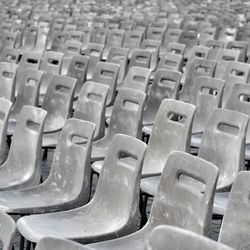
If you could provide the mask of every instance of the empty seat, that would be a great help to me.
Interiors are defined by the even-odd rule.
[[[239,61],[241,62],[245,62],[246,60],[246,56],[248,47],[248,43],[245,41],[232,41],[228,42],[228,43],[226,47],[228,49],[234,50],[238,50],[240,52]]]
[[[198,44],[198,36],[197,32],[193,31],[182,31],[182,32],[179,37],[178,42],[179,43],[184,44],[186,47],[184,53],[184,58],[188,58],[190,54],[192,47]]]
[[[133,49],[131,52],[130,60],[128,65],[129,69],[134,66],[146,68],[149,68],[150,66],[151,56],[151,52],[143,49]]]
[[[47,112],[39,108],[28,106],[24,106],[18,118],[18,121],[14,132],[13,139],[8,156],[6,162],[1,165],[0,170],[0,190],[15,189],[30,187],[36,185],[40,182],[41,174],[41,153],[42,133]]]
[[[183,30],[177,29],[175,29],[169,28],[166,32],[163,39],[163,44],[161,50],[161,54],[165,53],[166,51],[166,49],[170,43],[177,43],[179,39],[180,35],[182,31]]]
[[[24,215],[60,211],[71,209],[84,205],[88,202],[90,189],[90,158],[93,134],[95,125],[89,122],[76,119],[68,119],[61,133],[59,141],[53,159],[50,172],[48,178],[41,184],[26,189],[18,190],[2,191],[0,195],[0,209],[8,213]]]
[[[171,53],[166,53],[162,55],[159,62],[157,66],[157,69],[165,69],[170,70],[181,71],[182,65],[182,56],[177,54]]]
[[[51,236],[59,238],[64,238],[73,239],[85,243],[91,243],[120,237],[131,233],[135,231],[138,225],[139,211],[139,206],[138,202],[139,196],[139,187],[142,164],[146,148],[146,144],[139,140],[126,135],[116,135],[113,139],[105,161],[104,166],[99,178],[93,199],[87,205],[75,209],[62,212],[30,216],[19,219],[17,224],[19,232],[29,241],[36,242],[46,236]],[[131,164],[127,164],[123,159],[127,157],[132,158]]]
[[[216,60],[217,57],[220,50],[224,48],[224,43],[223,41],[213,40],[208,40],[205,45],[205,46],[210,48],[208,55],[208,59],[211,60]]]

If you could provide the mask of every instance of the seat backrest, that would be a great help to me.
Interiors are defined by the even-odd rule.
[[[146,155],[143,168],[143,176],[148,176],[159,175],[162,171],[165,165],[167,159],[170,153],[175,150],[185,151],[189,152],[192,124],[195,111],[195,107],[194,105],[175,100],[166,99],[162,101],[162,102],[156,115],[152,132],[149,141],[148,145],[148,149]]]
[[[61,66],[62,65],[63,53],[50,51],[46,51],[43,56],[42,61],[40,66],[40,70],[41,70],[48,73],[56,74],[60,74]]]
[[[179,38],[178,43],[184,44],[186,47],[184,53],[184,58],[188,58],[190,53],[193,46],[197,45],[198,41],[198,36],[197,32],[193,31],[182,31]]]
[[[171,43],[177,43],[179,39],[180,35],[182,31],[183,30],[178,29],[174,29],[170,28],[166,31],[163,41],[163,48],[167,48],[170,42]]]
[[[221,79],[204,76],[200,76],[195,79],[194,86],[194,91],[191,95],[190,103],[196,106],[196,110],[193,123],[192,132],[195,133],[202,133],[207,123],[215,108],[221,108],[222,102],[222,97],[225,81]]]
[[[199,43],[201,46],[205,46],[208,41],[210,40],[214,40],[216,33],[216,28],[214,27],[205,27],[207,28],[203,28],[200,30]]]
[[[180,55],[182,55],[183,57],[186,46],[183,44],[177,43],[171,42],[173,43],[169,43],[166,49],[167,54],[168,53],[172,53]]]
[[[15,48],[17,42],[17,38],[18,36],[17,32],[10,32],[3,34],[3,37],[1,39],[1,50],[5,48]]]
[[[42,137],[42,133],[44,126],[45,119],[47,112],[40,108],[29,106],[24,106],[19,115],[13,136],[13,139],[10,148],[9,154],[7,160],[4,164],[9,170],[9,171],[23,176],[23,180],[22,187],[32,186],[36,185],[40,182],[41,172],[41,155]]]
[[[223,243],[233,248],[238,249],[247,249],[249,245],[249,232],[248,228],[249,222],[249,214],[248,212],[250,208],[249,203],[249,189],[250,173],[246,171],[241,171],[237,176],[235,180],[230,193],[228,202],[226,210],[223,219],[219,236],[219,242]]]
[[[7,132],[9,116],[10,111],[12,104],[10,101],[2,98],[0,98],[0,164],[3,164],[5,161],[7,157],[7,141],[6,143],[7,136]]]
[[[16,64],[4,62],[0,62],[0,98],[3,98],[11,101],[12,102],[14,101],[15,89],[16,76],[18,67]]]
[[[84,46],[89,44],[90,42],[93,29],[89,27],[85,27],[80,30],[83,32],[82,42]]]
[[[245,154],[245,143],[246,133],[248,122],[248,117],[244,114],[234,111],[223,109],[215,109],[208,122],[205,128],[200,147],[198,156],[202,158],[215,164],[220,170],[220,174],[217,186],[217,190],[221,191],[227,190],[231,187],[234,180],[238,172],[244,168]]]
[[[105,45],[106,41],[107,34],[107,30],[106,28],[102,28],[96,27],[95,29],[94,27],[91,35],[91,43],[94,43],[101,44]]]
[[[130,68],[134,66],[140,67],[149,68],[150,64],[151,56],[151,52],[143,49],[134,49],[131,51],[131,55],[128,67]]]
[[[166,27],[156,27],[151,25],[147,27],[146,34],[146,38],[151,40],[160,41],[158,42],[162,43],[163,37],[165,30]]]
[[[249,100],[250,94],[250,85],[248,84],[246,84],[234,83],[228,95],[228,97],[225,103],[224,108],[227,109],[237,111],[239,112],[247,115],[250,116],[250,104]],[[246,144],[250,143],[250,126],[248,126],[246,138]]]
[[[57,31],[53,36],[52,44],[51,47],[51,51],[60,52],[64,51],[63,50],[64,45],[68,38],[69,33],[64,31]],[[50,31],[52,31],[51,29]]]
[[[111,138],[117,133],[130,135],[131,136],[141,138],[142,120],[142,113],[146,96],[143,92],[137,91],[123,87],[119,92],[115,100],[113,109],[112,114],[110,120],[109,128],[107,132],[107,136]],[[124,117],[126,117],[126,122],[124,122]]]
[[[45,124],[45,131],[50,131],[57,130],[62,128],[67,118],[72,117],[72,110],[74,91],[76,83],[76,79],[67,76],[55,75],[51,80],[46,93],[43,104],[43,109],[45,109],[48,113]]]
[[[237,29],[235,28],[223,27],[225,28],[222,28],[219,34],[218,39],[219,40],[225,42],[226,44],[231,41],[234,41],[236,37],[236,33]]]
[[[217,57],[220,50],[221,49],[223,49],[225,44],[223,41],[213,40],[208,40],[205,45],[206,47],[210,48],[208,55],[208,59],[211,60],[216,60]]]
[[[209,229],[211,222],[213,201],[215,189],[219,173],[218,168],[211,163],[187,153],[179,151],[173,151],[169,156],[163,170],[153,203],[150,215],[147,223],[145,227],[153,228],[159,225],[163,224],[175,226],[191,231],[195,233],[208,235],[210,231]],[[195,184],[204,186],[203,192],[196,188]]]
[[[75,206],[76,207],[87,203],[89,197],[90,185],[90,175],[91,171],[90,160],[92,146],[92,142],[95,126],[93,123],[86,121],[73,118],[69,118],[65,123],[60,135],[56,149],[54,154],[50,173],[44,185],[49,187],[53,186],[58,188],[65,198],[76,201]]]
[[[248,42],[244,41],[232,41],[228,42],[228,43],[226,47],[228,49],[234,50],[238,50],[240,52],[239,61],[241,62],[245,62],[246,58],[246,55],[248,47]]]
[[[150,69],[145,68],[136,66],[134,66],[130,68],[125,78],[123,83],[123,87],[129,88],[132,89],[146,93],[148,88],[150,73],[151,73]]]
[[[19,61],[20,57],[20,50],[11,48],[5,48],[1,53],[0,58],[1,58],[0,60],[3,62],[16,63],[16,65]]]
[[[96,66],[95,67],[91,81],[97,82],[101,84],[103,84],[109,86],[107,101],[106,106],[111,105],[114,101],[115,97],[117,80],[119,71],[119,65],[117,64],[105,62],[98,62]]]
[[[161,225],[153,229],[148,238],[146,244],[146,250],[165,250],[167,245],[172,250],[201,250],[233,250],[233,249],[223,244],[214,241],[208,238],[192,232],[188,230],[184,230],[180,228],[171,226]]]
[[[16,226],[15,222],[10,216],[3,212],[0,212],[0,240],[3,245],[3,250],[13,250],[13,245],[16,232]]]
[[[224,105],[234,84],[237,83],[247,83],[249,79],[250,75],[250,65],[246,63],[234,62],[228,62],[223,75],[223,79],[225,80],[225,87],[223,93],[223,99],[222,101],[223,105]]]
[[[68,39],[69,41],[82,42],[83,32],[84,31],[73,30],[75,31],[71,31],[70,30]]]
[[[81,52],[82,55],[85,55],[89,57],[88,67],[87,78],[88,80],[92,78],[94,70],[95,70],[96,64],[100,61],[101,61],[102,54],[104,49],[104,45],[100,44],[89,43],[86,48],[82,49]]]
[[[138,139],[125,135],[118,134],[114,136],[105,159],[103,165],[96,188],[96,190],[92,202],[94,204],[102,204],[98,207],[103,211],[108,211],[109,215],[116,216],[122,221],[127,220],[132,218],[136,220],[135,216],[138,216],[138,212],[140,185],[141,170],[146,149],[146,144]],[[136,222],[132,220],[131,223],[135,224]],[[129,157],[129,163],[126,161]]]
[[[105,117],[106,103],[108,92],[109,87],[106,85],[94,82],[88,81],[87,80],[82,87],[77,103],[74,113],[74,118],[75,118],[91,122],[95,124],[95,128],[94,139],[95,140],[99,139],[103,137],[105,132]]]
[[[236,50],[224,49],[220,49],[218,52],[216,60],[217,62],[215,73],[215,77],[218,78],[223,78],[224,73],[228,63],[232,61],[239,61],[240,52]]]
[[[163,54],[158,64],[157,69],[163,69],[170,70],[181,71],[182,63],[182,56],[177,54],[170,53],[166,53],[164,54]]]
[[[70,57],[72,56],[80,53],[82,45],[82,43],[77,41],[71,41],[67,40],[65,43],[64,48],[64,57]]]
[[[120,29],[113,29],[108,31],[106,43],[106,47],[112,48],[119,47],[117,48],[122,47],[125,33],[125,31]]]
[[[216,61],[213,61],[200,58],[194,58],[190,64],[189,63],[188,71],[186,75],[186,80],[182,89],[180,93],[180,100],[186,101],[190,101],[190,98],[192,94],[194,91],[194,85],[195,81],[198,76],[207,76],[212,77],[214,73],[216,65]]]
[[[78,79],[77,80],[77,81],[75,89],[75,95],[78,95],[80,91],[82,86],[86,80],[89,58],[88,56],[76,55],[75,54],[72,58],[68,69],[67,76]]]
[[[128,49],[124,48],[110,48],[110,49],[106,62],[114,63],[119,65],[120,67],[120,68],[117,80],[117,85],[119,88],[122,84],[124,79],[127,72],[128,57],[129,51]]]
[[[155,74],[154,78],[149,95],[144,113],[144,120],[145,120],[149,123],[153,123],[157,112],[161,103],[164,99],[178,99],[179,87],[180,80],[181,76],[180,72],[168,70],[158,69]]]
[[[35,48],[37,42],[38,28],[39,27],[31,26],[30,27],[26,27],[23,32],[22,39],[22,47],[25,49],[29,50]]]
[[[143,32],[134,30],[130,30],[132,31],[126,31],[124,39],[123,47],[126,48],[130,49],[131,50],[136,48],[140,48],[141,42],[142,42]]]

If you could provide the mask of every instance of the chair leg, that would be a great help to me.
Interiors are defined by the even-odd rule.
[[[26,250],[31,250],[31,243],[32,242],[28,241],[27,242]]]
[[[140,205],[141,219],[140,228],[142,228],[147,222],[147,215],[146,210],[147,206],[148,196],[147,194],[142,194],[141,192],[140,197]]]
[[[45,148],[43,154],[43,158],[42,159],[43,161],[47,160],[48,152],[48,148]]]
[[[32,249],[35,250],[36,246],[36,243],[32,243]]]
[[[20,250],[24,250],[24,244],[25,240],[23,236],[21,234],[20,237]]]

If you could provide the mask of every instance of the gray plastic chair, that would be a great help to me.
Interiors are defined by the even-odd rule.
[[[224,244],[218,243],[208,238],[191,232],[187,230],[183,230],[183,229],[171,226],[165,226],[161,225],[152,230],[146,242],[146,246],[145,250],[165,250],[167,245],[167,248],[174,250],[184,250],[182,249],[189,250],[233,250],[233,249]]]
[[[51,80],[53,77],[53,75],[59,75],[61,71],[62,62],[63,58],[63,53],[51,51],[46,51],[43,56],[42,61],[40,66],[40,70],[44,72],[44,74],[42,80],[40,91],[40,95],[45,95],[45,93],[46,93]]]
[[[149,68],[153,71],[155,70],[158,64],[159,57],[159,53],[161,42],[157,40],[154,40],[146,39],[142,41],[141,48],[147,50],[145,51],[150,51],[151,55]]]
[[[22,46],[21,48],[25,51],[31,50],[35,48],[37,40],[38,29],[39,28],[32,25],[33,26],[26,27],[23,32],[22,37]]]
[[[161,54],[166,53],[166,49],[170,43],[177,43],[179,39],[180,35],[182,31],[183,30],[178,29],[174,29],[170,28],[166,31],[164,38],[163,39],[163,44],[161,50]]]
[[[250,179],[249,172],[245,171],[241,171],[237,176],[234,183],[230,193],[228,202],[222,224],[219,236],[219,242],[223,243],[227,245],[236,249],[247,249],[249,245],[249,232],[248,227],[250,218],[249,217],[249,201],[248,203],[249,195],[249,181]]]
[[[216,60],[217,62],[217,64],[215,72],[215,77],[218,78],[223,78],[224,73],[227,66],[228,62],[233,61],[239,61],[240,52],[236,50],[226,49],[220,49],[218,52]]]
[[[193,123],[192,133],[196,134],[199,133],[203,133],[206,125],[215,108],[221,108],[222,102],[222,98],[225,80],[204,76],[200,76],[195,79],[194,84],[194,91],[191,95],[190,103],[196,106],[196,110]]]
[[[52,42],[50,50],[53,51],[58,52],[62,52],[64,47],[64,45],[68,38],[69,33],[64,31],[59,31],[55,33],[54,33]]]
[[[19,63],[19,65],[16,78],[15,93],[15,95],[16,97],[20,89],[20,84],[21,86],[20,80],[22,77],[22,76],[27,68],[38,70],[39,69],[42,58],[42,54],[43,53],[39,52],[28,51],[23,54]]]
[[[135,30],[129,30],[131,31],[126,31],[124,38],[123,48],[128,48],[130,51],[136,48],[140,48],[143,36],[143,32]]]
[[[218,38],[218,40],[225,42],[226,44],[231,41],[234,41],[236,37],[236,33],[237,29],[235,28],[227,27],[223,27],[220,32]]]
[[[180,83],[181,73],[176,71],[160,69],[158,69],[155,74],[154,78],[149,95],[143,115],[143,125],[152,125],[154,122],[155,117],[160,105],[164,98],[165,99],[178,99],[179,83]]]
[[[241,62],[245,62],[246,60],[246,55],[248,47],[248,43],[245,41],[232,41],[228,42],[228,43],[226,47],[227,49],[236,50],[240,51],[239,61]]]
[[[8,123],[9,115],[12,104],[10,101],[2,98],[0,98],[0,164],[3,164],[6,160],[8,155],[7,154],[7,142],[6,142]]]
[[[89,243],[112,239],[126,235],[135,231],[138,225],[139,211],[139,197],[140,175],[144,156],[146,148],[146,144],[139,140],[126,135],[116,135],[113,139],[97,184],[96,190],[93,199],[87,205],[75,209],[62,212],[24,217],[18,220],[17,225],[19,231],[24,237],[30,241],[35,242],[46,236],[50,236],[60,238],[66,238],[76,240],[85,243]],[[131,164],[127,164],[124,160],[124,157],[132,158]]]
[[[129,88],[132,89],[146,93],[148,88],[150,75],[151,70],[146,68],[135,66],[134,66],[130,68],[125,78],[123,83],[123,87]]]
[[[113,30],[109,30],[107,34],[107,38],[104,50],[102,55],[102,59],[106,60],[108,56],[109,52],[111,48],[120,48],[122,47],[125,33],[125,31],[120,29],[111,29]]]
[[[157,67],[157,69],[165,69],[170,70],[181,71],[182,67],[182,56],[177,54],[170,53],[166,53],[162,55]]]
[[[24,106],[18,118],[11,145],[8,157],[5,163],[0,166],[0,190],[15,189],[19,189],[29,187],[36,185],[40,182],[41,176],[41,155],[42,133],[47,112],[39,108],[28,106]]]
[[[248,124],[248,116],[244,114],[234,111],[223,109],[215,109],[208,122],[203,135],[199,151],[198,156],[208,161],[214,163],[218,167],[220,171],[220,175],[218,181],[216,190],[224,192],[230,190],[238,172],[244,169],[245,159],[245,144],[246,132]]]
[[[92,141],[95,125],[89,122],[70,118],[66,123],[60,135],[60,138],[53,159],[49,176],[43,183],[32,187],[19,190],[14,190],[2,191],[0,194],[0,210],[13,214],[25,215],[30,214],[46,213],[71,209],[84,205],[88,202],[90,189],[90,175],[91,171],[90,164],[90,160]]]
[[[197,32],[193,31],[182,31],[178,40],[178,43],[184,44],[186,46],[185,49],[184,54],[184,58],[188,58],[190,54],[192,47],[198,44],[198,36]]]
[[[231,89],[235,83],[246,83],[249,81],[250,73],[250,65],[246,63],[234,62],[228,62],[223,75],[223,79],[225,80],[225,85],[223,95],[223,99],[222,101],[223,105],[225,104],[226,100],[227,100]]]
[[[191,96],[194,91],[194,87],[195,79],[199,76],[207,76],[212,77],[216,66],[216,62],[214,61],[204,59],[200,58],[194,58],[192,62],[191,61],[190,66],[186,75],[186,81],[185,81],[180,93],[180,100],[190,102]]]
[[[220,50],[221,49],[223,49],[225,44],[224,43],[223,41],[213,40],[209,40],[207,41],[205,46],[210,48],[208,55],[208,59],[211,60],[216,60],[217,57]]]
[[[216,39],[215,38],[216,32],[216,28],[214,27],[205,27],[207,28],[203,28],[200,30],[199,43],[201,46],[205,46],[208,41]]]
[[[0,62],[0,98],[3,98],[8,100],[12,102],[14,101],[15,92],[15,88],[16,76],[18,67],[16,64],[4,62]]]
[[[128,67],[129,69],[134,66],[146,68],[148,68],[150,67],[151,57],[151,52],[143,49],[132,49],[130,59]]]
[[[0,212],[0,241],[2,244],[3,250],[12,250],[14,249],[13,244],[15,236],[16,230],[16,225],[14,220],[8,215],[3,212]]]
[[[75,97],[77,97],[78,96],[85,81],[86,81],[87,73],[89,58],[88,56],[76,55],[75,54],[72,58],[68,69],[67,76],[78,79],[77,80],[77,81],[75,89]]]
[[[22,71],[23,73],[19,80],[19,90],[14,104],[11,110],[10,116],[10,120],[14,122],[16,122],[17,118],[22,110],[23,106],[27,105],[32,106],[38,106],[39,89],[43,73],[41,71],[28,68],[27,69]]]
[[[104,136],[105,132],[105,110],[109,87],[103,84],[101,84],[94,82],[89,81],[85,82],[81,90],[77,103],[74,113],[74,118],[85,120],[91,122],[95,124],[95,132],[93,138],[95,140],[101,139]]]
[[[105,28],[97,27],[93,27],[93,30],[91,36],[91,43],[95,43],[105,45],[106,43],[107,33],[107,29]]]
[[[107,152],[109,146],[114,135],[119,133],[120,134],[126,134],[135,137],[141,138],[142,124],[142,114],[146,97],[145,93],[138,91],[126,88],[122,88],[119,92],[116,98],[110,120],[110,123],[107,131],[105,135],[101,140],[97,141],[93,144],[92,155],[92,162],[96,161],[103,160]],[[126,120],[123,119],[126,118]]]
[[[182,55],[183,57],[184,53],[186,46],[184,44],[176,43],[169,43],[166,49],[166,53],[172,53],[180,55]]]
[[[51,133],[60,131],[64,125],[65,121],[72,116],[72,109],[74,93],[75,86],[77,80],[74,78],[58,75],[54,75],[48,87],[47,92],[45,96],[43,105],[43,109],[47,111],[48,113],[45,124],[44,133]]]
[[[1,62],[6,62],[13,63],[17,64],[19,62],[20,58],[20,50],[11,48],[6,48],[1,52],[0,57]]]
[[[108,56],[106,62],[114,63],[119,65],[120,67],[117,80],[117,84],[116,89],[118,90],[122,87],[123,81],[127,72],[128,58],[129,50],[125,48],[110,48]]]
[[[93,75],[93,73],[95,69],[96,64],[100,61],[101,61],[102,54],[104,49],[104,45],[101,44],[89,43],[86,48],[82,49],[81,52],[82,55],[85,55],[89,57],[88,67],[87,76],[87,80],[91,79]]]
[[[15,47],[17,43],[18,34],[16,32],[12,32],[8,31],[6,34],[5,32],[1,38],[1,40],[0,51],[1,51],[5,48],[15,48]]]
[[[97,82],[101,84],[107,85],[109,88],[108,94],[107,101],[106,105],[108,106],[112,105],[115,99],[116,89],[117,80],[119,72],[119,65],[113,63],[103,62],[98,62],[95,67],[91,81]]]
[[[203,235],[208,235],[210,230],[211,217],[214,192],[219,172],[216,166],[202,159],[180,151],[174,151],[169,155],[162,174],[152,206],[148,221],[144,227],[138,231],[125,237],[119,239],[88,245],[92,249],[97,249],[108,250],[115,249],[119,250],[124,249],[145,249],[145,242],[152,230],[161,224],[175,226]],[[194,183],[202,183],[205,188],[204,192],[201,192],[188,183],[188,186],[185,182],[186,176]]]

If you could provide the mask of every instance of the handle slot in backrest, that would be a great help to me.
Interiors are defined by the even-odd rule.
[[[13,61],[17,60],[16,59],[16,56],[9,54],[6,56],[6,59]]]
[[[179,35],[179,33],[175,32],[177,33],[173,32],[170,32],[169,35],[171,37],[178,37]]]
[[[54,65],[58,65],[59,64],[59,60],[53,59],[48,59],[48,63]]]
[[[70,87],[69,87],[62,85],[58,84],[60,85],[56,85],[55,88],[56,92],[57,92],[61,93],[66,94],[70,92]]]
[[[37,84],[37,80],[33,78],[28,78],[26,82],[26,85],[29,86],[35,86]]]
[[[218,95],[218,89],[213,88],[209,87],[201,87],[200,93],[201,92],[203,94],[211,95],[216,96]]]
[[[143,82],[141,83],[145,82],[146,78],[146,77],[139,75],[134,75],[133,77],[133,81],[139,82]]]
[[[176,81],[173,80],[165,77],[162,77],[159,82],[159,86],[160,85],[165,87],[166,86],[173,88],[171,89],[174,89],[176,85]]]
[[[33,58],[27,58],[27,63],[32,64],[37,64],[38,62],[38,60]]]
[[[130,39],[136,40],[140,38],[140,36],[138,35],[132,35],[131,34]]]
[[[238,51],[241,51],[245,48],[238,46],[232,46],[230,49]]]
[[[178,185],[179,184],[183,186],[183,187],[187,188],[193,193],[200,194],[198,195],[203,195],[205,190],[206,190],[206,184],[204,181],[199,178],[195,176],[190,173],[182,171],[179,171],[177,174]]]
[[[40,128],[40,124],[36,122],[29,120],[27,120],[26,125],[27,128],[33,131],[38,132]]]
[[[204,58],[206,55],[205,53],[201,52],[195,52],[195,56],[198,57]]]
[[[117,33],[114,33],[113,36],[114,39],[121,39],[122,35]]]
[[[73,144],[80,145],[86,144],[88,140],[88,138],[86,137],[75,134],[71,134],[70,136],[70,140]]]
[[[213,44],[209,45],[209,48],[212,49],[220,49],[221,47],[220,46],[215,44]]]
[[[102,69],[100,73],[101,76],[107,78],[112,79],[114,76],[115,72],[110,70]]]
[[[175,122],[184,124],[187,118],[185,115],[170,111],[167,115],[167,118],[172,121]]]
[[[116,53],[112,55],[112,59],[117,60],[123,60],[124,61],[125,60],[125,56],[122,54]]]
[[[102,98],[102,95],[96,93],[90,92],[89,94],[88,92],[87,98],[90,100],[98,102],[101,102]]]
[[[91,49],[90,52],[89,52],[91,56],[99,56],[100,55],[100,51],[95,49]]]
[[[225,34],[227,36],[234,36],[234,33],[232,33],[228,31],[226,31]]]
[[[72,52],[77,52],[78,50],[78,48],[77,47],[69,46],[67,49],[67,51]]]
[[[123,104],[124,109],[129,110],[137,111],[139,108],[139,103],[135,101],[129,100],[125,100],[124,99]]]
[[[188,40],[195,40],[196,38],[197,37],[187,34],[186,33],[183,37],[183,39]]]
[[[79,62],[75,62],[74,67],[76,69],[84,69],[85,67],[85,63]]]
[[[246,102],[250,102],[250,95],[248,94],[240,94],[239,97],[240,101]]]
[[[149,58],[141,55],[137,55],[139,56],[136,56],[136,61],[143,63],[146,63],[148,59]]]
[[[179,49],[174,49],[173,47],[170,51],[171,53],[180,54],[181,54],[181,50]]]
[[[239,132],[239,127],[235,125],[223,122],[221,122],[217,125],[217,129],[222,132],[230,134],[237,136]]]
[[[5,40],[13,42],[14,40],[14,38],[10,36],[5,38],[7,39]]]
[[[151,45],[145,45],[145,49],[152,50],[156,50],[157,48],[157,46]]]
[[[175,61],[167,60],[163,63],[168,66],[173,66],[173,67],[177,65],[177,62]]]
[[[236,69],[232,69],[231,74],[231,75],[235,76],[244,77],[245,76],[245,72],[241,70]]]
[[[138,157],[137,156],[127,152],[123,151],[119,151],[117,155],[117,157],[118,161],[124,165],[126,165],[126,167],[132,167],[134,169],[136,166],[138,161]]]
[[[2,76],[6,78],[12,79],[14,77],[14,73],[13,72],[3,71]]]
[[[196,67],[196,71],[199,73],[208,73],[212,70],[211,69],[210,67],[207,67],[199,65]]]
[[[235,57],[233,56],[227,55],[223,55],[222,58],[222,60],[227,61],[234,61],[235,59]]]

